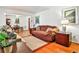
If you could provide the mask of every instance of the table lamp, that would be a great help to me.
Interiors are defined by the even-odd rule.
[[[64,32],[65,34],[66,32],[66,27],[69,23],[69,20],[62,20],[61,22],[62,28]]]

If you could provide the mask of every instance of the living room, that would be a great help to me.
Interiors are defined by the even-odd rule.
[[[20,43],[17,44],[19,44],[18,46],[19,48],[18,49],[17,53],[24,53],[26,52],[31,53],[29,52],[38,53],[53,53],[51,52],[57,53],[61,53],[65,52],[63,53],[67,52],[70,53],[68,52],[72,53],[75,52],[73,53],[79,52],[79,47],[78,43],[79,43],[78,37],[79,39],[79,34],[76,32],[79,32],[78,29],[79,25],[78,22],[79,24],[78,18],[79,12],[78,14],[79,8],[78,6],[1,6],[0,9],[0,20],[1,20],[0,24],[0,28],[2,28],[4,24],[5,26],[6,24],[7,19],[9,20],[11,21],[9,21],[12,28],[14,28],[14,32],[16,32],[17,36],[20,36],[20,39],[24,42],[22,43],[20,44]],[[48,36],[44,37],[44,36],[40,34],[35,32],[34,34],[33,31],[30,30],[35,30],[39,31],[39,25],[40,27],[40,28],[44,29],[45,26],[50,28],[53,28],[54,29],[55,27],[56,33],[53,33],[53,35],[50,35],[47,37]],[[12,52],[12,48],[13,50],[15,49],[11,44],[11,48],[9,45],[8,51],[9,53]],[[69,38],[66,38],[66,40],[64,40],[60,37],[58,37],[59,36],[63,34],[65,39],[65,35],[66,36]],[[7,53],[7,51],[4,51],[8,49],[4,47],[3,46],[2,50]],[[20,45],[23,46],[21,45],[22,44],[25,46],[24,50],[23,47],[20,47],[19,46]],[[69,40],[70,42],[74,42],[70,45],[69,44]],[[61,39],[64,41],[59,41],[57,40]],[[55,41],[55,36],[56,36],[57,39]],[[46,32],[48,29],[45,29]],[[53,37],[51,40],[51,36]],[[48,33],[44,34],[46,35]],[[71,41],[69,39],[70,37]],[[51,46],[55,45],[54,46],[54,47]],[[38,37],[41,36],[40,38]],[[65,41],[64,43],[62,42]],[[61,34],[59,34],[60,32]],[[56,34],[57,35],[58,35],[57,37]],[[10,48],[10,52],[9,50]],[[69,47],[66,47],[67,46]],[[50,48],[51,47],[53,48]]]

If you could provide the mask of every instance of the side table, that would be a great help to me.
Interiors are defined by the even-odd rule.
[[[60,44],[67,47],[70,45],[69,36],[69,34],[61,33],[57,33],[55,39],[56,43]]]

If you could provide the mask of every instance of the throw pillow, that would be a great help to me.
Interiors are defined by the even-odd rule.
[[[52,28],[47,28],[46,32],[51,31],[52,31]]]
[[[49,28],[45,31],[50,35],[52,35],[53,30],[52,32],[53,29],[51,28]]]
[[[46,32],[50,35],[52,34],[52,31],[50,31]]]
[[[40,29],[39,25],[37,28],[36,26],[36,30],[39,31]]]
[[[59,29],[57,28],[49,28],[45,31],[49,34],[52,35],[54,35],[59,32]]]
[[[60,32],[59,31],[59,29],[57,28],[53,28],[52,31],[56,33]]]

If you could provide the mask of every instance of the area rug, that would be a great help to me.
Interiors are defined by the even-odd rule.
[[[47,42],[46,42],[37,38],[33,36],[27,36],[29,37],[25,36],[27,37],[23,37],[22,41],[26,42],[26,45],[33,51],[49,43]]]

